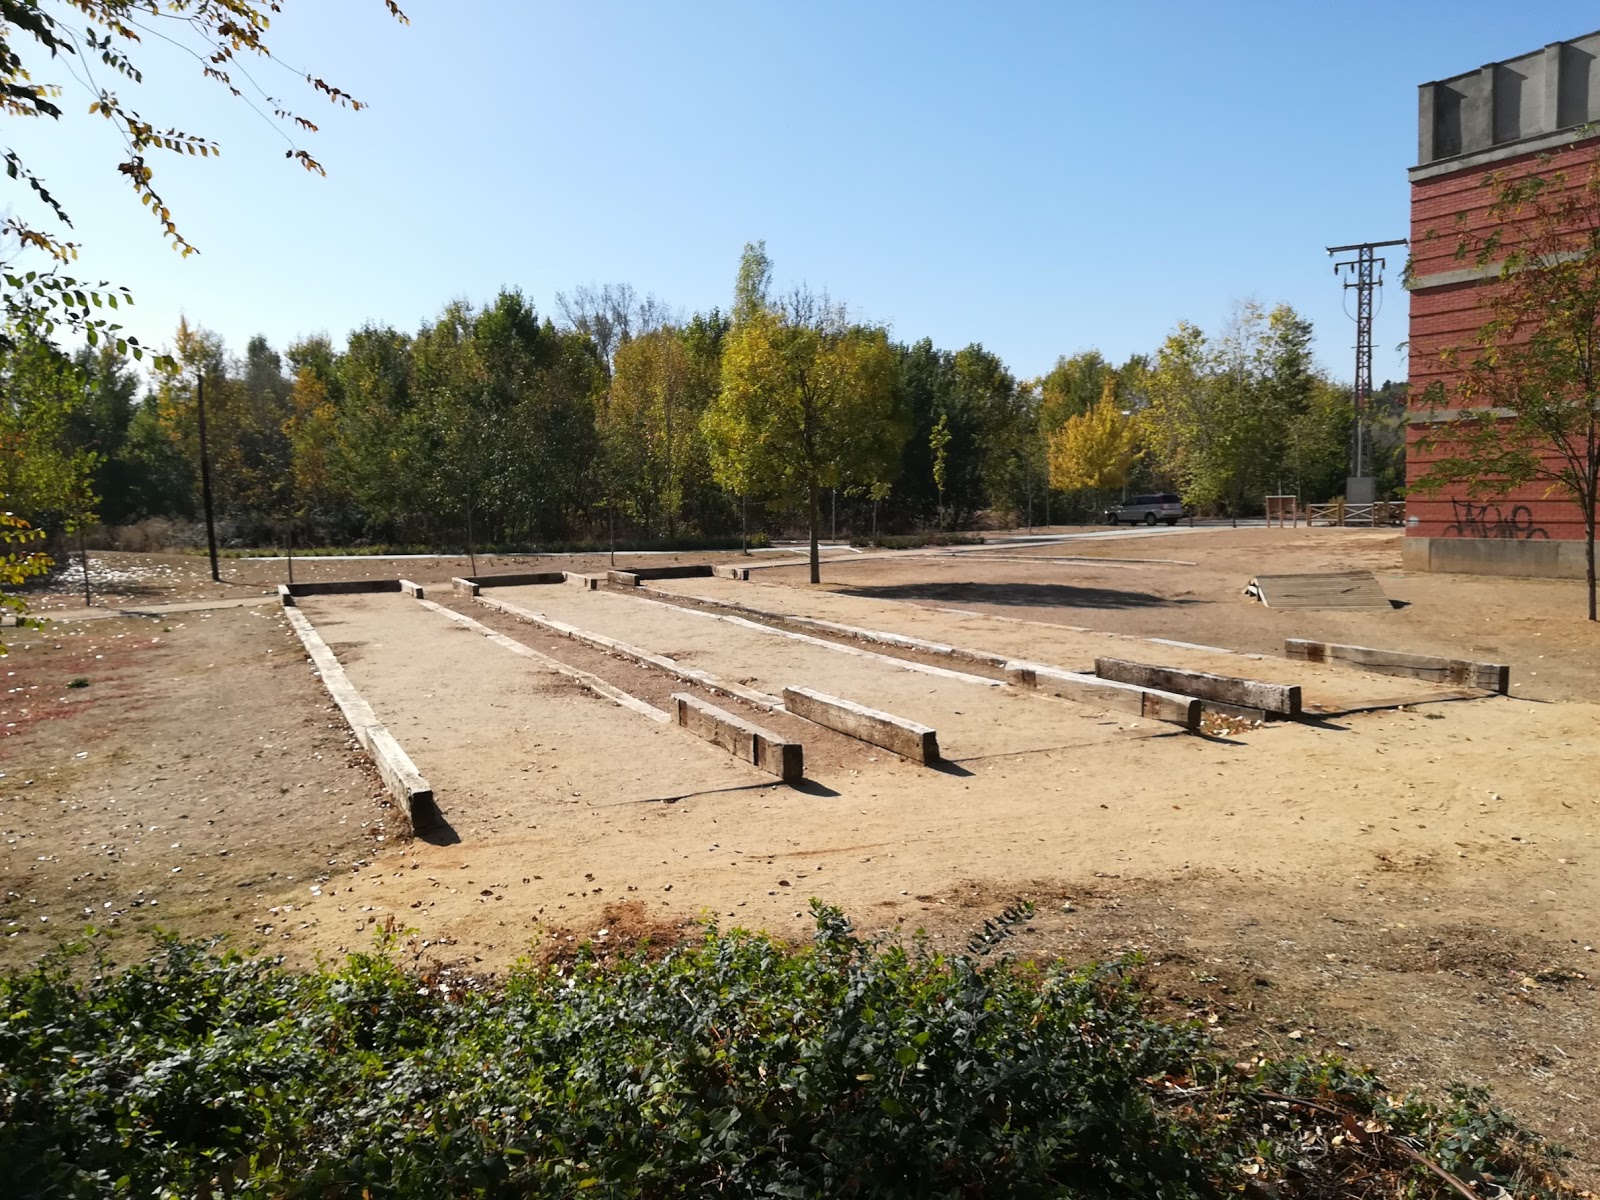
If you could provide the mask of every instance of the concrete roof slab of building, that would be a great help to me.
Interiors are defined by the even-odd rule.
[[[1564,145],[1585,126],[1600,121],[1600,30],[1570,40],[1551,43],[1541,49],[1419,87],[1418,164],[1409,171],[1413,181]]]

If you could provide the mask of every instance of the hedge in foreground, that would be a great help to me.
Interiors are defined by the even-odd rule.
[[[1196,1030],[1149,1018],[1131,965],[1039,969],[863,944],[837,912],[818,907],[815,945],[798,951],[753,934],[715,932],[660,959],[518,968],[492,991],[466,990],[402,969],[388,953],[353,956],[341,970],[310,974],[173,940],[144,965],[76,981],[66,957],[0,980],[0,1196],[571,1196],[1206,1196],[1249,1189],[1253,1195],[1450,1194],[1459,1178],[1532,1196],[1557,1187],[1548,1151],[1469,1093],[1442,1107],[1387,1099],[1375,1079],[1323,1060],[1241,1067],[1218,1058]]]

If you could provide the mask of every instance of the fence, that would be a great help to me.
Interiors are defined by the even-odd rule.
[[[1313,526],[1350,526],[1371,527],[1403,525],[1405,520],[1405,505],[1403,501],[1388,501],[1365,504],[1352,504],[1340,499],[1327,504],[1313,504],[1306,507],[1307,524]]]

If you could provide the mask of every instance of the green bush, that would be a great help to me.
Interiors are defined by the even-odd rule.
[[[139,967],[75,973],[67,955],[0,980],[0,1195],[13,1196],[663,1197],[668,1196],[1211,1196],[1276,1179],[1275,1196],[1345,1195],[1353,1160],[1345,1121],[1274,1097],[1293,1094],[1407,1136],[1451,1170],[1488,1173],[1531,1194],[1554,1178],[1516,1173],[1546,1152],[1471,1094],[1446,1107],[1388,1101],[1373,1078],[1324,1061],[1239,1068],[1213,1054],[1198,1031],[1148,1016],[1132,964],[1035,968],[861,943],[839,913],[818,906],[815,945],[795,950],[758,935],[710,931],[662,957],[519,967],[491,990],[464,989],[433,973],[403,970],[387,952],[353,956],[341,969],[311,974],[174,940]],[[1404,1157],[1361,1152],[1411,1195],[1445,1195],[1440,1179]]]

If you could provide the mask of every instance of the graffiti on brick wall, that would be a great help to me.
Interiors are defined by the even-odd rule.
[[[1468,501],[1452,501],[1455,521],[1445,528],[1444,536],[1471,538],[1491,538],[1521,540],[1549,540],[1548,530],[1534,524],[1533,514],[1527,505],[1516,505],[1507,512],[1496,504],[1478,504]]]

